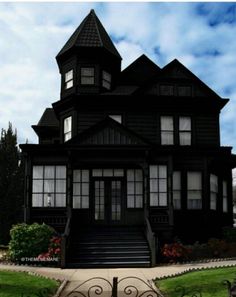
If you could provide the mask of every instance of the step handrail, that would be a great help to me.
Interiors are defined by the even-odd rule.
[[[65,268],[66,264],[66,250],[68,239],[70,232],[71,218],[72,214],[71,209],[68,209],[68,215],[66,224],[64,232],[62,235],[61,240],[61,258],[60,265],[61,263],[61,268]]]
[[[145,233],[151,253],[151,265],[152,267],[155,266],[156,262],[156,241],[155,234],[152,230],[151,225],[148,218],[146,216],[145,219]]]

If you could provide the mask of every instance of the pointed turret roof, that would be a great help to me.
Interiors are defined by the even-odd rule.
[[[102,47],[121,59],[120,55],[106,31],[102,24],[96,15],[94,10],[92,9],[85,19],[82,22],[72,35],[58,54],[57,58],[62,55],[69,50],[74,47],[78,48],[81,47]]]

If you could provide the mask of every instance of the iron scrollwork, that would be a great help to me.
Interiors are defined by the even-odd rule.
[[[132,297],[159,297],[163,296],[157,292],[150,284],[141,279],[137,277],[127,277],[121,278],[118,282],[118,278],[116,277],[113,278],[113,283],[106,279],[101,277],[94,277],[85,281],[79,285],[70,292],[66,297],[115,297],[123,296]]]

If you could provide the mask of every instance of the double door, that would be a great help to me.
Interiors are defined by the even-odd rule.
[[[96,224],[109,225],[118,225],[122,224],[124,215],[124,183],[122,178],[110,178],[93,178],[93,219]]]

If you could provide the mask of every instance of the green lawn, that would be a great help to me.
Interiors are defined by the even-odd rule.
[[[202,297],[228,297],[227,287],[221,283],[226,279],[232,282],[236,277],[236,267],[230,267],[228,268],[220,268],[204,270],[202,271],[190,272],[181,276],[176,277],[158,281],[155,281],[156,286],[160,289],[165,296],[172,297],[191,296],[195,293],[201,292]],[[200,296],[200,294],[198,295],[193,295],[195,296]]]
[[[57,281],[47,279],[30,275],[26,273],[18,272],[0,271],[0,297],[33,297],[40,296],[45,297],[52,296],[55,292],[59,284]]]

